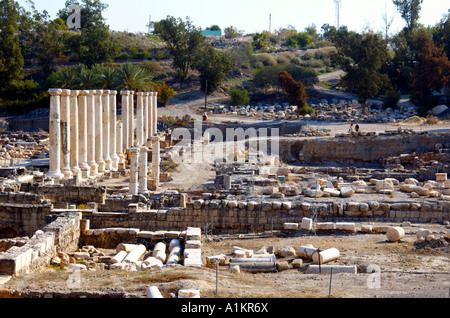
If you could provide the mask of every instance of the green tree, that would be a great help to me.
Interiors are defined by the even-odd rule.
[[[233,39],[239,37],[241,35],[238,30],[238,29],[232,26],[231,26],[224,28],[224,34],[226,39]]]
[[[450,57],[450,13],[447,13],[436,26],[433,33],[433,39],[436,45],[441,47],[445,50],[447,57]]]
[[[392,87],[390,80],[385,70],[389,61],[389,54],[384,41],[381,37],[375,34],[358,34],[353,32],[349,32],[346,28],[341,28],[332,38],[338,51],[332,55],[332,60],[335,65],[339,65],[346,73],[341,82],[341,86],[351,92],[356,91],[358,98],[361,103],[365,104],[369,98],[372,98],[386,91]]]
[[[231,98],[230,105],[233,106],[246,106],[250,104],[250,98],[248,94],[247,90],[240,88],[234,87],[236,88],[232,88],[229,92],[229,94]]]
[[[24,59],[22,55],[21,49],[18,36],[16,34],[17,25],[19,16],[19,6],[14,0],[1,0],[0,3],[0,79],[0,87],[3,87],[13,80],[19,80],[23,78],[23,73]]]
[[[298,48],[303,49],[301,48],[306,48],[313,44],[314,42],[313,38],[306,32],[299,32],[299,33],[292,35],[288,37],[286,42],[282,45],[292,48]]]
[[[300,81],[308,87],[312,87],[316,83],[318,82],[318,78],[315,72],[312,70],[310,70],[296,65],[290,64],[278,64],[276,65],[263,67],[257,70],[254,75],[253,82],[255,88],[264,89],[278,87],[279,85],[278,77],[280,72],[285,71],[289,73],[295,80]]]
[[[168,49],[174,60],[173,63],[174,68],[178,70],[180,79],[182,82],[188,78],[191,68],[196,60],[204,42],[205,38],[201,33],[200,29],[194,27],[188,17],[186,22],[176,18],[169,16],[166,19],[153,23],[154,33],[156,34],[167,43]]]
[[[233,69],[234,65],[231,60],[229,56],[225,53],[220,52],[208,45],[203,48],[194,66],[200,72],[200,76],[201,88],[203,92],[207,92],[209,95],[216,91],[223,81],[228,73]]]
[[[81,6],[81,32],[76,34],[75,36],[68,37],[70,47],[74,52],[78,53],[80,60],[86,65],[90,67],[99,62],[107,60],[111,60],[118,51],[117,45],[112,42],[109,28],[103,15],[103,11],[107,9],[108,5],[98,0],[83,0]],[[59,16],[63,21],[67,21],[69,14],[65,9],[59,11]],[[66,8],[72,4],[78,4],[78,1],[74,0],[68,0],[66,3]]]
[[[58,28],[58,25],[51,21],[47,12],[40,13],[33,7],[33,13],[29,30],[23,32],[26,44],[31,49],[30,54],[35,57],[36,57],[42,70],[44,77],[46,77],[54,71],[55,67],[54,60],[61,54],[64,49],[64,46],[61,40],[61,32]]]
[[[305,31],[314,42],[319,40],[319,33],[317,31],[317,27],[314,23],[309,26],[305,28]]]
[[[213,25],[207,28],[205,29],[208,31],[221,31],[221,28],[217,25]]]
[[[401,16],[406,22],[406,28],[409,30],[413,30],[418,26],[418,22],[420,17],[421,6],[424,0],[393,0],[393,2]]]

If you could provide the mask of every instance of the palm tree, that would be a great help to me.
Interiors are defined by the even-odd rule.
[[[149,87],[153,82],[153,75],[148,71],[144,69],[138,67],[133,64],[128,62],[124,64],[118,69],[114,77],[114,81],[112,87],[117,90],[125,90],[144,91],[148,91]]]
[[[99,76],[92,69],[88,69],[85,65],[80,65],[75,69],[76,77],[74,83],[74,88],[76,89],[85,90],[98,88],[97,85],[99,81]]]
[[[97,76],[97,88],[106,89],[113,89],[113,85],[114,81],[117,71],[116,69],[110,66],[102,64],[97,64],[92,67],[92,72],[94,72]]]
[[[76,73],[74,69],[70,67],[66,67],[66,68],[52,74],[49,78],[50,87],[51,86],[56,87],[64,89],[68,89],[72,87],[74,84],[76,77]]]

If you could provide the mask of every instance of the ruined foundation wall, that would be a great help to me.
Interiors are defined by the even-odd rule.
[[[17,232],[19,236],[31,236],[36,231],[42,228],[45,224],[45,216],[51,213],[52,205],[48,204],[29,204],[7,203],[0,203],[0,229],[10,228]]]
[[[385,158],[406,153],[426,153],[435,151],[435,145],[439,143],[445,144],[450,142],[450,136],[443,134],[416,134],[398,135],[391,136],[361,137],[330,138],[296,139],[280,138],[280,154],[283,159],[287,159],[291,156],[298,156],[301,152],[306,163],[313,163],[318,160],[326,161],[343,160],[350,160],[366,162],[376,162],[381,158]]]
[[[48,266],[52,257],[59,251],[63,252],[68,251],[72,251],[77,247],[80,236],[80,221],[82,217],[82,213],[69,213],[60,216],[53,222],[44,227],[43,229],[36,232],[26,244],[20,247],[14,246],[4,253],[0,253],[0,275],[21,276],[35,272],[44,266]]]
[[[174,208],[158,211],[147,211],[131,213],[83,213],[85,219],[89,219],[91,229],[97,229],[119,227],[134,228],[146,231],[170,230],[181,231],[189,227],[209,228],[214,227],[215,234],[230,234],[263,232],[273,230],[282,230],[285,223],[301,223],[303,217],[311,217],[316,213],[318,222],[335,221],[364,221],[397,222],[409,221],[418,223],[439,222],[450,219],[450,202],[427,202],[417,203],[388,201],[390,202],[370,202],[366,203],[350,202],[317,203],[303,202],[265,202],[259,203],[255,202],[219,201],[205,201],[199,200],[187,204],[187,208]]]
[[[51,203],[64,202],[77,205],[84,204],[91,202],[95,202],[100,204],[104,204],[106,199],[107,193],[106,188],[102,187],[76,186],[63,186],[61,185],[45,186],[36,185],[28,183],[29,184],[22,184],[21,189],[23,191],[40,195],[48,199]]]

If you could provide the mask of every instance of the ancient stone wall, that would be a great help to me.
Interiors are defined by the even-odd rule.
[[[51,213],[52,208],[52,204],[30,204],[8,203],[2,203],[0,205],[0,229],[10,228],[16,232],[20,236],[31,236],[36,231],[42,228],[45,224],[45,216]]]
[[[32,273],[49,264],[53,256],[54,256],[58,250],[62,252],[75,249],[78,244],[80,235],[80,221],[82,217],[82,213],[68,213],[60,216],[53,222],[44,227],[43,230],[38,230],[25,245],[20,247],[14,246],[4,253],[0,253],[0,275],[11,275],[20,276]]]
[[[65,186],[61,185],[45,186],[40,186],[29,183],[25,184],[22,184],[21,189],[23,191],[43,196],[52,203],[61,203],[74,204],[79,205],[94,202],[101,204],[105,203],[107,192],[106,188],[102,187],[76,186]]]
[[[409,221],[421,223],[432,222],[441,222],[450,218],[450,202],[442,201],[407,202],[399,201],[367,202],[355,202],[349,201],[317,203],[304,201],[288,202],[277,201],[265,202],[214,200],[209,201],[197,200],[187,204],[187,208],[172,208],[165,210],[144,211],[132,213],[105,213],[91,212],[83,213],[85,219],[89,220],[92,229],[112,228],[117,226],[140,229],[146,231],[155,231],[163,229],[180,231],[188,227],[214,228],[215,234],[229,234],[262,232],[273,230],[282,230],[285,223],[300,223],[304,217],[312,217],[316,215],[317,222],[342,221],[364,221],[397,222]]]
[[[381,158],[386,158],[402,154],[435,152],[435,144],[445,144],[450,142],[450,136],[447,134],[422,134],[399,134],[373,137],[369,136],[360,137],[348,136],[342,138],[308,139],[298,139],[280,138],[280,154],[283,159],[289,159],[290,156],[297,156],[301,153],[305,163],[313,163],[318,160],[323,161],[348,160],[367,162],[376,162]]]

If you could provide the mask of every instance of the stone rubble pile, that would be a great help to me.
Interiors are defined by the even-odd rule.
[[[315,114],[311,115],[297,116],[297,107],[286,103],[280,104],[264,105],[228,106],[221,104],[215,104],[207,110],[214,114],[225,114],[234,116],[251,117],[258,117],[264,120],[285,119],[287,120],[292,119],[297,120],[299,119],[338,122],[380,123],[393,123],[405,120],[418,114],[413,107],[407,107],[399,109],[393,109],[389,108],[385,109],[377,105],[370,105],[366,108],[362,107],[357,100],[346,101],[334,99],[331,101],[324,99],[317,103],[313,103],[309,106],[315,110]]]
[[[40,159],[48,157],[49,150],[48,145],[49,140],[47,134],[43,133],[21,133],[3,132],[0,136],[0,166],[10,166],[11,162],[6,161],[10,159]]]
[[[450,240],[450,230],[447,229],[447,233],[434,233],[430,230],[421,228],[417,231],[416,238],[414,245],[418,248],[423,248],[427,247],[434,248],[446,247],[449,246]]]

